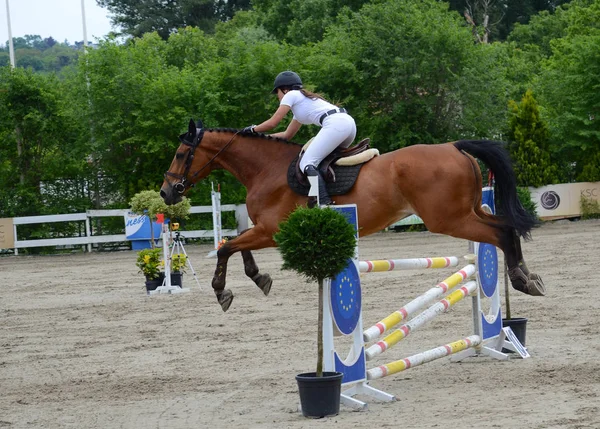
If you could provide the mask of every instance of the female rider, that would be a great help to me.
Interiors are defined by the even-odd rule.
[[[320,204],[327,205],[332,203],[327,191],[324,179],[317,169],[320,162],[335,149],[339,146],[346,148],[354,141],[356,134],[356,127],[354,119],[347,113],[346,109],[338,107],[330,103],[317,94],[304,90],[299,75],[292,71],[285,71],[278,74],[274,82],[273,94],[277,94],[280,103],[279,107],[272,117],[258,125],[253,125],[243,129],[247,132],[264,132],[275,128],[291,109],[294,117],[285,131],[273,134],[273,136],[291,140],[303,124],[313,124],[322,127],[309,146],[301,160],[300,169],[308,176],[319,176],[319,196]]]

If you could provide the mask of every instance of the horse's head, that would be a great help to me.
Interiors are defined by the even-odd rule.
[[[168,171],[164,175],[164,181],[161,188],[160,194],[167,205],[175,204],[181,201],[183,196],[191,186],[192,186],[200,179],[209,174],[208,163],[208,158],[204,163],[202,159],[197,159],[197,154],[196,150],[200,144],[204,135],[204,131],[201,120],[197,124],[190,120],[188,130],[188,132],[180,135],[179,139],[181,143],[170,166]],[[205,167],[199,169],[193,165],[200,163]],[[198,170],[191,174],[191,170]]]

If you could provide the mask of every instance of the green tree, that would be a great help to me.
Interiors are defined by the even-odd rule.
[[[2,162],[2,169],[0,175],[0,216],[33,215],[43,213],[51,213],[60,206],[60,211],[64,212],[70,208],[60,204],[65,202],[53,194],[48,182],[60,178],[75,177],[81,172],[80,155],[74,147],[69,145],[72,137],[73,124],[65,114],[66,108],[62,94],[64,90],[64,85],[53,76],[42,75],[20,68],[2,67],[0,71],[0,158]],[[75,203],[76,199],[71,195],[71,202]]]
[[[111,20],[114,25],[121,27],[124,33],[135,37],[139,37],[147,33],[156,32],[165,40],[173,33],[182,28],[193,26],[208,32],[213,32],[215,24],[220,21],[230,20],[238,10],[250,9],[250,0],[103,0],[96,0],[99,5],[108,9],[112,14]]]
[[[596,35],[580,35],[556,40],[553,44],[553,55],[544,64],[538,83],[543,98],[548,108],[548,114],[555,139],[554,145],[563,158],[575,165],[574,174],[578,181],[600,181],[599,169],[600,159],[600,33]]]
[[[55,72],[60,73],[65,68],[76,63],[77,58],[82,51],[81,49],[74,46],[70,46],[66,43],[58,43],[51,37],[43,39],[38,35],[26,35],[25,37],[13,38],[15,49],[15,61],[17,67],[27,68],[37,72],[50,73]],[[8,47],[4,48],[0,48],[0,66],[10,65]]]
[[[522,24],[527,24],[529,20],[541,11],[553,12],[560,5],[570,0],[449,0],[450,8],[465,16],[470,25],[475,24],[474,31],[482,36],[486,33],[490,36],[489,40],[501,41],[505,40],[512,30],[515,25]]]
[[[529,80],[544,108],[544,115],[547,119],[551,133],[550,149],[555,160],[560,164],[562,180],[598,180],[598,171],[600,146],[600,129],[597,122],[600,100],[596,88],[600,83],[598,79],[598,49],[600,41],[600,3],[596,0],[575,0],[556,9],[554,14],[544,13],[532,18],[528,25],[516,26],[510,38],[520,52],[533,58],[540,58],[533,67],[535,78]]]
[[[178,145],[177,136],[184,122],[193,116],[194,106],[201,89],[196,83],[193,70],[186,68],[182,70],[168,64],[166,57],[166,43],[155,33],[122,45],[110,40],[101,43],[101,48],[90,52],[80,59],[78,73],[70,91],[79,121],[87,129],[80,137],[81,141],[92,141],[89,156],[98,175],[104,177],[103,184],[118,195],[109,197],[116,203],[125,204],[137,191],[160,186],[162,176]]]
[[[208,36],[198,29],[187,27],[164,41],[155,32],[121,45],[113,40],[104,41],[100,47],[80,59],[77,81],[72,85],[73,103],[81,123],[88,125],[80,137],[81,141],[93,141],[90,156],[97,173],[106,178],[98,184],[98,193],[105,195],[102,185],[117,192],[118,197],[110,196],[113,202],[123,204],[135,193],[141,190],[158,188],[179,144],[177,137],[187,126],[189,119],[202,119],[206,127],[242,127],[260,120],[270,114],[276,107],[276,100],[270,93],[273,76],[287,65],[285,61],[289,56],[263,29],[252,27],[237,27],[236,19],[220,28],[216,37]],[[243,189],[232,177],[222,172],[215,172],[211,178],[198,185],[189,195],[194,203],[208,203],[211,179],[223,184],[223,201],[242,202],[245,196]],[[204,195],[197,201],[195,194]]]
[[[587,34],[598,29],[600,20],[600,5],[597,0],[574,0],[558,6],[554,12],[543,11],[532,17],[527,25],[517,24],[507,40],[514,41],[519,49],[538,51],[541,56],[546,58],[552,55],[551,41],[562,38],[570,34]]]
[[[449,10],[447,4],[431,0],[423,1],[410,0],[406,1],[394,0],[366,5],[358,12],[339,17],[339,22],[329,28],[322,42],[315,46],[305,66],[307,79],[316,84],[318,90],[347,107],[359,123],[359,133],[371,137],[378,148],[386,151],[412,144],[440,142],[457,133],[461,110],[461,103],[456,94],[459,76],[470,62],[476,49],[469,30],[463,26],[461,16]]]
[[[338,15],[349,11],[358,11],[365,4],[370,3],[365,0],[290,0],[256,0],[251,3],[258,14],[258,23],[266,29],[279,40],[298,45],[321,41],[327,27],[335,22]]]
[[[539,108],[531,90],[527,90],[520,103],[511,101],[509,105],[510,112],[509,135],[509,151],[514,162],[518,185],[525,186],[539,187],[557,182],[557,167],[551,163],[549,149],[549,132],[546,124],[540,117]]]

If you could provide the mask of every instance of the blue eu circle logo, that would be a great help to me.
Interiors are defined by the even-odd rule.
[[[339,273],[337,277],[331,282],[331,302],[333,317],[339,331],[346,335],[351,334],[356,328],[360,317],[361,309],[361,298],[360,277],[355,265],[350,259],[347,267]]]
[[[486,297],[491,297],[494,293],[498,279],[498,260],[496,247],[487,243],[480,243],[478,253],[478,264],[479,276],[483,292]]]

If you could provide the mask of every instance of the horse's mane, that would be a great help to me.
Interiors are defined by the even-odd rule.
[[[299,144],[288,140],[283,138],[275,137],[267,134],[261,133],[253,133],[233,128],[209,128],[205,131],[214,132],[218,132],[216,133],[222,132],[239,133],[239,135],[247,137],[257,137],[263,139],[272,141],[276,141],[287,144],[295,145],[299,145]]]

